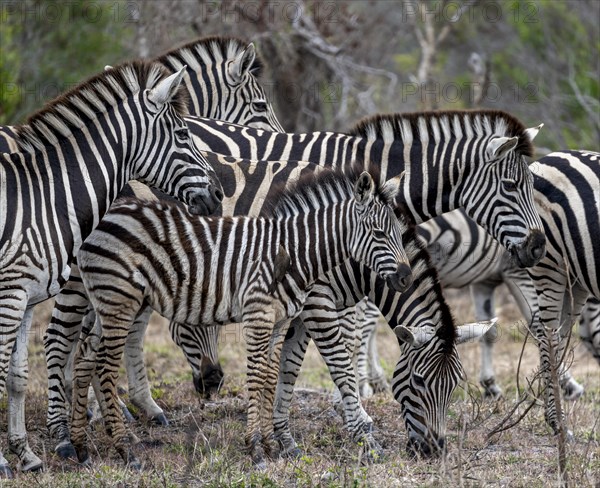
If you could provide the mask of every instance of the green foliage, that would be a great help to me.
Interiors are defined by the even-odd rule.
[[[94,2],[86,0],[66,1],[28,0],[19,4],[15,3],[1,11],[0,27],[2,35],[2,61],[0,69],[0,79],[3,88],[0,94],[3,109],[0,115],[0,124],[15,124],[39,108],[48,100],[99,71],[107,64],[115,64],[127,58],[125,44],[132,37],[133,31],[125,7],[125,2]]]

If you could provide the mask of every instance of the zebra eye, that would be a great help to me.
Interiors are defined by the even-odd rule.
[[[513,192],[517,191],[517,185],[515,181],[513,180],[504,180],[503,179],[502,184],[505,190],[509,192]]]
[[[262,100],[260,101],[258,101],[252,102],[252,106],[255,111],[260,112],[266,112],[267,110],[267,102]]]
[[[387,237],[385,231],[379,228],[375,228],[373,232],[375,236],[376,237],[380,239],[384,239]]]
[[[420,388],[425,388],[425,384],[424,377],[421,375],[417,373],[413,373],[413,379],[416,386]]]

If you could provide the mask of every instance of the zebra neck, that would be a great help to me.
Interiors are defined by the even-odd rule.
[[[321,276],[350,258],[350,241],[349,230],[351,226],[345,224],[346,216],[342,213],[335,213],[337,220],[330,220],[322,218],[322,212],[315,211],[291,217],[280,222],[280,238],[279,243],[289,255],[291,264],[289,274],[300,289],[305,289],[313,284]],[[342,208],[346,211],[345,204]]]
[[[125,185],[131,178],[131,166],[129,161],[136,152],[131,141],[137,140],[134,135],[106,130],[99,135],[97,127],[106,126],[106,122],[102,121],[92,127],[85,127],[55,141],[44,140],[44,145],[32,153],[27,152],[19,153],[23,155],[26,162],[21,169],[21,178],[30,180],[32,186],[49,187],[54,197],[54,208],[62,228],[69,226],[72,232],[74,245],[73,253],[76,254],[81,244],[95,228]]]

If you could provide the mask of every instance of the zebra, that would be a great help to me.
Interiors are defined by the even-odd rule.
[[[409,212],[420,221],[430,215],[467,205],[467,211],[503,242],[523,264],[532,264],[544,251],[544,238],[531,195],[531,175],[522,157],[531,153],[530,145],[539,128],[527,129],[510,115],[500,112],[481,111],[475,112],[459,111],[376,117],[358,125],[365,138],[328,133],[315,133],[311,135],[277,134],[199,118],[187,118],[188,122],[202,138],[197,143],[206,137],[208,146],[214,150],[238,154],[225,159],[235,164],[240,153],[278,157],[300,156],[304,158],[323,159],[320,164],[343,169],[348,167],[350,155],[380,168],[382,181],[397,175],[405,168],[406,174],[403,180],[404,198],[420,212]],[[233,164],[219,164],[217,172],[226,189],[222,208],[225,215],[245,215],[247,204],[238,205],[240,197],[249,192],[252,198],[260,201],[285,166],[283,158],[276,166],[256,165],[257,173],[250,176]],[[347,418],[360,418],[360,402],[354,386],[355,376],[350,361],[342,363],[334,360],[346,352],[346,345],[338,344],[324,358],[335,378],[343,378]],[[61,348],[55,358],[66,358],[77,336],[82,317],[89,304],[83,297],[76,306],[60,310],[61,320],[74,325],[70,337],[61,336]],[[59,441],[56,452],[68,458],[73,453],[68,431],[66,396],[62,393],[53,412],[60,412],[55,423]],[[147,393],[147,382],[143,379],[130,389],[148,416],[165,424],[164,414]],[[129,382],[144,372],[140,346],[134,362],[143,368],[136,373],[128,367]],[[357,420],[350,429],[354,438],[359,438],[367,421]],[[428,177],[428,173],[454,176],[445,181]],[[205,369],[219,381],[222,376],[212,367]],[[212,384],[195,374],[196,385]],[[470,201],[475,195],[485,201],[476,200],[482,208]],[[423,139],[422,144],[412,143],[418,135]],[[206,330],[197,330],[196,336],[206,334]],[[216,339],[207,338],[202,342],[209,344]],[[207,128],[199,133],[199,123]],[[477,186],[485,187],[487,191],[477,191]],[[406,179],[414,181],[407,189]],[[422,156],[417,153],[425,146]],[[150,317],[148,311],[141,318]],[[133,345],[125,358],[134,350]],[[62,392],[67,388],[63,381]],[[137,334],[138,340],[144,335]]]
[[[539,208],[547,235],[552,241],[552,253],[542,261],[543,267],[527,270],[518,268],[503,248],[461,210],[446,214],[419,225],[419,234],[427,244],[444,287],[459,287],[470,286],[477,320],[489,320],[493,312],[493,293],[496,286],[506,283],[537,340],[542,360],[542,366],[547,368],[548,346],[543,326],[557,329],[556,317],[560,317],[561,333],[564,337],[579,314],[577,310],[581,307],[579,337],[600,365],[600,305],[598,294],[597,272],[599,251],[592,238],[599,226],[597,206],[600,199],[598,186],[599,154],[587,151],[562,151],[547,155],[535,163],[538,170],[534,175],[534,197]],[[498,336],[497,328],[493,327],[482,339],[480,381],[486,396],[499,397],[503,392],[496,382],[492,361],[494,344]],[[368,357],[373,349],[375,323],[371,314],[363,327],[358,373],[363,384],[367,381],[365,363],[370,365],[378,360]],[[566,398],[572,400],[582,395],[584,390],[564,366],[559,371],[560,386]],[[572,313],[567,309],[558,315],[560,295],[570,288],[564,282],[568,278],[575,288],[574,296],[584,295],[587,301],[581,298]],[[567,213],[577,211],[572,207],[580,201],[586,213],[580,226],[568,225]],[[556,415],[553,409],[553,394],[547,386],[546,418],[556,433]],[[557,315],[551,320],[547,315],[540,325],[540,310],[543,306]],[[549,273],[549,268],[562,270],[558,274],[562,280],[555,279],[556,271]],[[578,271],[564,275],[565,266]],[[552,200],[557,191],[562,199]],[[583,250],[579,253],[573,252],[579,245]],[[585,178],[587,185],[579,184]]]
[[[96,386],[107,430],[124,462],[135,468],[141,467],[130,448],[127,433],[115,401],[115,381],[127,334],[138,312],[146,302],[165,317],[192,326],[240,322],[244,324],[248,357],[248,418],[245,439],[254,465],[265,468],[265,454],[274,455],[272,411],[281,345],[291,319],[298,315],[313,284],[321,274],[350,258],[364,263],[395,288],[403,291],[402,280],[411,273],[401,239],[401,229],[391,206],[400,186],[400,178],[394,178],[382,185],[376,184],[368,172],[353,175],[325,170],[307,175],[294,186],[281,192],[260,218],[242,217],[194,217],[182,207],[165,202],[143,202],[127,200],[113,207],[82,247],[79,254],[79,268],[100,328],[98,335],[90,334],[80,343],[75,357],[71,438],[80,462],[88,462],[89,456],[85,443],[87,416],[87,390],[95,370],[98,375]],[[276,263],[280,253],[287,253],[288,265],[279,273]]]
[[[184,70],[187,74],[183,79],[190,95],[187,101],[189,113],[200,116],[213,117],[248,125],[258,129],[277,131],[283,130],[258,80],[264,65],[256,53],[253,45],[232,37],[211,37],[199,39],[172,50],[152,60],[172,71]],[[74,454],[67,443],[62,442],[68,437],[67,412],[64,407],[69,392],[65,390],[65,365],[72,356],[72,342],[79,333],[79,320],[75,323],[70,320],[70,311],[75,310],[80,299],[86,299],[75,261],[71,262],[71,276],[66,284],[57,295],[50,324],[44,336],[44,343],[47,360],[49,401],[47,423],[51,436],[58,439],[57,452],[63,458]],[[18,150],[18,140],[15,127],[0,126],[0,152]],[[166,418],[156,405],[154,418],[160,423],[166,423]],[[120,196],[133,196],[136,192],[127,183]],[[212,362],[205,362],[204,371],[208,374],[213,371]],[[25,425],[21,424],[16,430],[25,431]]]
[[[93,230],[127,181],[136,178],[155,186],[189,204],[192,212],[200,214],[214,211],[222,198],[222,190],[214,172],[193,144],[183,116],[187,113],[184,88],[180,86],[184,70],[169,75],[163,67],[155,63],[135,61],[118,66],[111,70],[92,77],[55,100],[29,118],[27,125],[15,127],[14,135],[21,151],[0,154],[0,335],[0,394],[7,387],[9,397],[8,428],[9,449],[18,456],[23,471],[40,470],[42,462],[29,447],[24,422],[24,397],[27,379],[27,340],[34,305],[57,294],[69,276],[70,264],[84,240]],[[0,474],[12,477],[12,472],[5,458],[0,454]]]

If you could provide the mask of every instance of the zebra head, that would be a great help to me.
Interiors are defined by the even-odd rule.
[[[254,45],[250,43],[244,50],[228,61],[227,66],[227,72],[232,92],[236,95],[229,100],[230,110],[234,109],[235,99],[239,108],[239,114],[234,122],[239,124],[261,129],[278,132],[285,132],[277,118],[271,104],[268,100],[265,91],[257,79],[262,71],[262,62],[256,57]]]
[[[223,381],[224,373],[218,357],[218,334],[220,326],[216,325],[204,327],[192,327],[174,322],[170,322],[170,331],[172,339],[182,350],[192,370],[193,381],[195,389],[199,394],[208,398],[219,391]]]
[[[406,253],[402,243],[402,228],[395,214],[392,205],[399,190],[402,176],[392,178],[377,188],[371,175],[365,171],[359,177],[354,186],[356,225],[352,230],[351,241],[351,253],[354,260],[365,264],[374,271],[383,279],[387,281],[388,286],[398,292],[404,291],[412,282],[411,271]]]
[[[506,248],[519,266],[524,267],[534,266],[545,256],[545,238],[541,221],[533,199],[533,176],[523,156],[532,154],[531,143],[543,124],[535,128],[523,129],[516,136],[491,136],[481,148],[483,152],[482,158],[485,162],[478,175],[474,175],[466,185],[470,187],[463,194],[461,205],[465,208],[467,214],[483,227]]]
[[[138,94],[142,120],[131,119],[133,124],[138,123],[138,136],[137,147],[133,154],[133,166],[132,177],[162,190],[189,205],[191,213],[202,214],[210,214],[219,206],[223,196],[221,185],[213,169],[197,149],[192,141],[184,116],[188,112],[184,101],[185,89],[181,84],[185,69],[166,77],[166,70],[156,63],[155,65],[161,76],[152,88],[148,88]]]
[[[264,66],[256,53],[253,43],[247,44],[239,39],[231,37],[206,37],[194,41],[172,50],[156,59],[171,71],[176,71],[186,66],[188,75],[185,81],[190,95],[189,110],[191,115],[222,120],[263,130],[284,132],[263,89],[258,79]]]
[[[408,435],[407,451],[414,456],[419,455],[427,457],[442,454],[445,444],[447,410],[452,394],[460,381],[467,378],[456,349],[456,344],[472,340],[481,336],[493,325],[494,321],[464,325],[456,328],[449,313],[440,320],[445,323],[438,327],[428,324],[412,327],[397,326],[394,330],[401,346],[401,356],[394,371],[392,386],[394,396],[401,406],[403,416]]]

